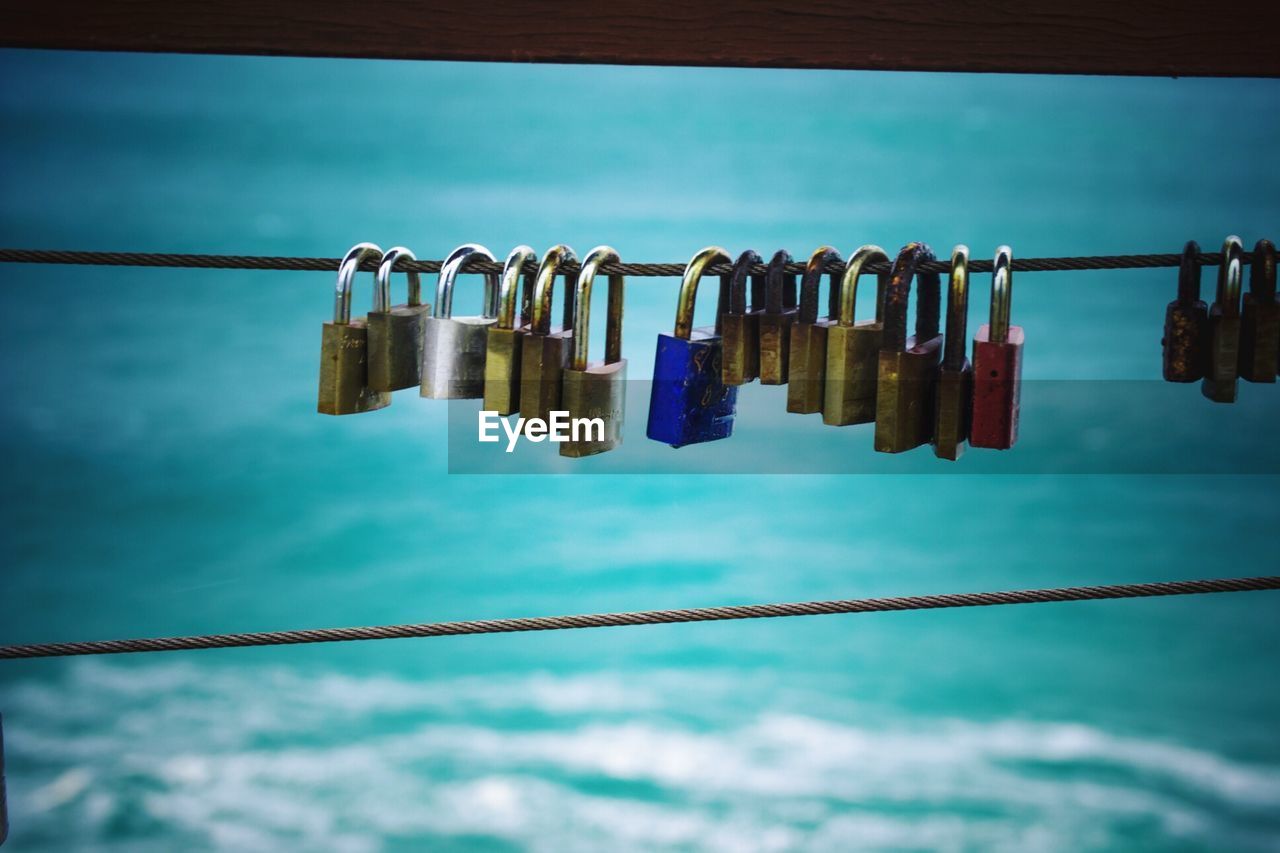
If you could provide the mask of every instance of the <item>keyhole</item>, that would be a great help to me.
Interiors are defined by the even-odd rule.
[[[990,371],[990,375],[993,379],[994,378],[998,377],[999,373],[999,371],[994,369]]]

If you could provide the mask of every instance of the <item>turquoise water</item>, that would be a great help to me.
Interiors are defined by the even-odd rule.
[[[303,850],[1280,849],[1280,696],[1273,653],[1280,641],[1280,598],[1244,595],[0,664],[13,850]],[[449,474],[445,409],[406,392],[376,416],[326,419],[313,412],[320,325],[332,305],[329,274],[9,266],[3,269],[8,331],[0,348],[0,444],[5,458],[0,643],[378,623],[1274,573],[1276,477],[1115,475],[1080,453],[1022,476],[958,476],[920,451],[902,460],[912,476],[500,476]],[[713,241],[736,251],[929,241],[941,254],[963,240],[982,258],[1006,242],[1021,256],[1179,250],[1184,240],[1280,238],[1280,82],[525,66],[4,52],[0,54],[0,243],[13,246],[336,256],[360,239],[440,258],[457,243],[615,245],[625,260],[678,261]],[[1174,291],[1171,270],[1019,276],[1014,320],[1026,327],[1028,380],[1158,380],[1162,308]],[[1182,453],[1200,459],[1272,453],[1280,390],[1243,384],[1237,408],[1212,408],[1194,388],[1177,388],[1168,419],[1221,431]],[[1162,429],[1118,430],[1105,413],[1042,415],[1027,403],[1027,452],[1055,429],[1119,460],[1164,439]],[[645,278],[629,286],[625,345],[634,379],[649,375],[655,334],[672,323],[675,281]],[[757,428],[782,403],[776,388],[744,388],[738,454],[789,440],[801,454],[823,431],[809,419],[787,432]],[[651,454],[634,404],[619,460]],[[700,471],[720,448],[659,451]],[[852,428],[840,453],[873,458],[866,428]],[[970,322],[982,316],[987,278],[977,276]],[[456,308],[472,311],[480,289],[468,280]]]

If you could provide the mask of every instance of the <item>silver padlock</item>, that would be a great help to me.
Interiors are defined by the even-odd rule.
[[[497,272],[486,272],[482,316],[452,317],[452,298],[456,278],[463,265],[470,260],[481,259],[494,262],[494,256],[485,247],[474,244],[466,244],[454,250],[444,261],[438,279],[435,305],[431,316],[424,319],[424,344],[420,393],[422,397],[437,399],[483,398],[487,330],[497,319],[499,277]]]

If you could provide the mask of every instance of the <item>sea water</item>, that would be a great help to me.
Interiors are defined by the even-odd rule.
[[[745,387],[733,440],[674,452],[645,440],[643,399],[628,412],[622,449],[576,468],[538,445],[549,475],[457,474],[461,432],[479,403],[439,404],[404,391],[381,413],[332,419],[314,413],[321,322],[332,312],[332,274],[3,265],[0,433],[4,477],[0,643],[284,629],[1275,573],[1279,388],[1242,384],[1240,404],[1215,407],[1193,387],[1159,383],[1161,322],[1176,270],[1018,274],[1013,319],[1026,329],[1024,439],[1009,455],[974,450],[953,466],[928,452],[877,458],[868,426],[826,431],[814,418],[782,417],[786,389]],[[1280,849],[1280,597],[1254,594],[0,663],[12,846],[16,850],[409,850]],[[682,261],[707,244],[806,257],[814,247],[928,241],[942,257],[959,241],[985,260],[1004,242],[1020,257],[1180,250],[1189,238],[1216,252],[1227,233],[1280,240],[1280,82],[1265,81],[538,66],[0,51],[0,243],[12,247],[329,256],[365,239],[440,259],[456,244],[612,246],[628,261]],[[655,335],[674,323],[675,279],[629,280],[624,345],[633,380],[650,375]],[[1161,395],[1168,412],[1131,428],[1124,392],[1091,411],[1034,405],[1035,382]],[[990,276],[974,275],[969,332],[985,319]],[[813,474],[819,445],[835,472],[872,458],[881,474]],[[455,309],[476,311],[480,279],[462,277]],[[980,475],[986,459],[1034,459],[1013,474]],[[1188,425],[1205,427],[1193,442],[1167,439]],[[808,459],[789,475],[778,450]],[[593,350],[604,340],[598,301]]]

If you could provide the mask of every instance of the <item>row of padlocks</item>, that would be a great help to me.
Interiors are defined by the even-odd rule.
[[[1277,279],[1275,246],[1267,239],[1258,240],[1254,248],[1248,293],[1242,293],[1242,241],[1231,235],[1224,242],[1214,303],[1209,308],[1201,298],[1201,265],[1196,261],[1201,249],[1194,240],[1185,245],[1180,266],[1177,297],[1166,309],[1163,344],[1163,376],[1166,381],[1184,383],[1200,381],[1203,395],[1216,402],[1235,403],[1239,377],[1255,383],[1275,383],[1280,369],[1280,305],[1276,298]]]
[[[935,258],[927,244],[910,243],[892,261],[877,245],[861,246],[846,263],[833,247],[814,250],[799,281],[785,270],[792,256],[779,250],[760,275],[761,256],[746,250],[735,261],[719,246],[699,251],[684,268],[673,333],[658,336],[646,436],[675,447],[727,438],[732,432],[739,386],[758,379],[764,384],[788,384],[787,411],[820,415],[829,426],[875,422],[874,449],[895,454],[931,442],[938,457],[956,460],[965,446],[1007,449],[1017,441],[1023,330],[1009,324],[1012,287],[1011,250],[1000,246],[994,261],[990,319],[973,339],[973,363],[967,357],[968,248],[958,245],[951,256],[945,334],[940,327],[941,276],[917,268]],[[452,316],[455,280],[468,259],[495,260],[484,247],[469,243],[454,250],[441,264],[434,308],[422,301],[419,274],[409,271],[407,303],[391,305],[389,276],[397,261],[415,256],[400,246],[387,252],[364,242],[350,249],[339,268],[333,321],[324,324],[318,410],[326,414],[354,414],[386,407],[394,391],[418,386],[422,397],[441,399],[482,398],[484,410],[546,422],[554,411],[604,422],[602,432],[561,443],[561,455],[584,456],[611,450],[622,441],[626,361],[621,357],[624,277],[610,274],[604,361],[588,362],[591,288],[603,265],[620,263],[617,252],[606,245],[592,250],[579,266],[572,248],[555,245],[541,259],[526,245],[512,250],[499,273],[486,273],[482,315]],[[704,270],[716,264],[732,267],[720,277],[715,327],[693,328],[694,305]],[[352,282],[363,261],[379,260],[372,309],[362,321],[351,319]],[[891,268],[878,276],[875,319],[855,321],[856,288],[867,265],[879,262]],[[558,275],[567,278],[560,324],[552,324],[554,283]],[[907,309],[913,282],[918,292],[914,336],[907,336]],[[830,276],[827,316],[819,316],[819,287],[824,274]],[[537,261],[536,275],[522,272]]]

